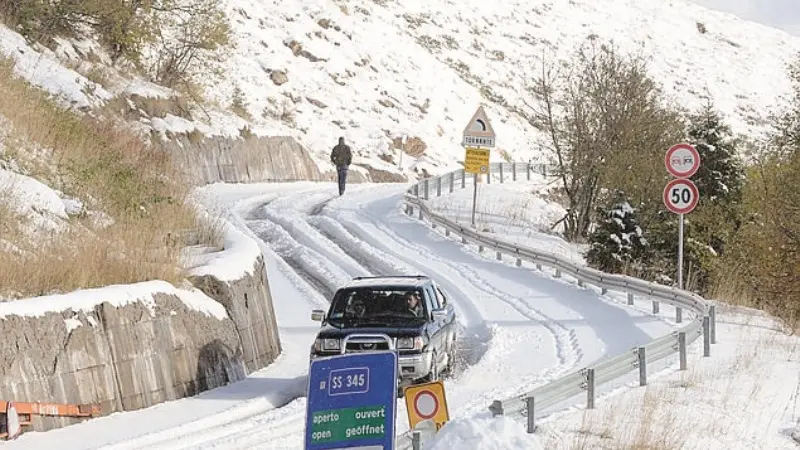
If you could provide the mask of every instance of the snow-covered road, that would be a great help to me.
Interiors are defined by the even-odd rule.
[[[5,444],[9,447],[62,448],[67,440],[76,443],[69,448],[146,449],[258,448],[265,449],[302,449],[305,405],[304,393],[309,349],[319,325],[310,320],[311,309],[324,307],[331,292],[354,276],[423,273],[432,276],[454,301],[461,325],[459,370],[445,381],[451,417],[459,417],[483,410],[495,399],[528,390],[578,366],[585,365],[609,353],[615,354],[669,332],[670,324],[656,317],[620,306],[591,289],[580,289],[564,279],[555,279],[526,265],[520,267],[480,254],[401,212],[401,200],[407,185],[353,185],[344,197],[338,197],[332,183],[294,183],[290,184],[216,185],[202,189],[207,202],[221,207],[236,226],[259,241],[264,254],[284,352],[276,362],[239,383],[141,411],[119,414],[47,433],[28,433],[15,442]],[[398,434],[408,429],[404,402],[398,402]]]

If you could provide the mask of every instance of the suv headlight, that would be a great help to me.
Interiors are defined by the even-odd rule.
[[[419,337],[410,337],[398,338],[396,344],[398,349],[407,350],[420,350],[424,347],[424,343],[423,338],[418,336]]]
[[[316,352],[325,351],[336,351],[340,350],[340,340],[333,338],[319,338],[315,340],[314,349]]]

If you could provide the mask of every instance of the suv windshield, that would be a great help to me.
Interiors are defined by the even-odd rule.
[[[414,288],[400,288],[366,287],[364,288],[356,288],[342,289],[335,294],[330,310],[328,320],[332,325],[340,327],[351,326],[384,326],[424,320],[426,312],[421,290]]]

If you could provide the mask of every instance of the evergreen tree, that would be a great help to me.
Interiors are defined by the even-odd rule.
[[[742,165],[737,156],[737,144],[728,125],[724,123],[722,117],[713,107],[710,102],[698,113],[691,116],[687,134],[690,142],[698,150],[701,160],[701,164],[697,173],[692,177],[699,190],[701,198],[720,203],[738,202],[741,198],[741,192],[744,176]]]
[[[635,211],[626,199],[619,197],[607,211],[598,211],[598,216],[602,216],[603,218],[589,237],[590,246],[586,256],[588,264],[602,271],[613,273],[623,273],[637,272],[640,268],[641,259],[645,254],[647,243],[643,236],[643,232],[636,217]]]

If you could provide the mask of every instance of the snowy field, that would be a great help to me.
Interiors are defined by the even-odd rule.
[[[651,315],[649,301],[627,308],[624,294],[579,287],[568,276],[555,280],[547,270],[540,272],[526,263],[517,268],[511,259],[501,262],[452,236],[447,237],[403,212],[401,200],[407,184],[354,185],[340,198],[333,183],[211,185],[200,190],[196,198],[232,224],[225,252],[205,258],[196,270],[221,270],[256,245],[265,257],[284,352],[275,363],[237,383],[183,399],[132,412],[119,413],[49,432],[27,432],[15,441],[0,443],[0,449],[247,449],[297,450],[302,448],[308,352],[319,324],[310,320],[310,310],[325,306],[332,291],[355,275],[429,273],[452,298],[459,316],[459,359],[455,373],[445,379],[451,420],[434,440],[426,441],[425,450],[452,448],[524,449],[549,448],[682,448],[796,448],[790,436],[800,412],[796,406],[798,374],[797,339],[776,333],[772,322],[749,311],[733,313],[722,308],[712,358],[703,358],[697,343],[690,348],[690,369],[677,373],[673,357],[649,377],[649,388],[640,388],[626,380],[600,389],[596,410],[586,412],[579,400],[540,419],[538,433],[528,436],[520,418],[490,418],[486,409],[492,400],[526,392],[572,370],[645,343],[674,329],[674,310],[663,304],[660,315]],[[536,182],[482,186],[482,199],[499,209],[485,222],[499,229],[515,227],[513,213],[506,224],[498,211],[511,212],[536,189]],[[538,199],[523,220],[544,226],[557,207]],[[514,238],[531,246],[552,247],[558,238],[530,232]],[[398,434],[408,430],[405,402],[398,401]],[[452,195],[448,212],[462,216],[457,206],[464,191]],[[562,241],[556,247],[579,258],[581,253]]]
[[[495,173],[491,183],[487,184],[483,176],[477,187],[475,218],[475,229],[490,236],[551,253],[577,264],[585,264],[581,249],[563,240],[558,233],[563,229],[559,226],[552,226],[567,212],[562,205],[548,199],[548,192],[553,186],[554,178],[547,178],[531,172],[531,180],[527,180],[522,169],[518,169],[518,181],[509,181],[511,176],[506,174],[504,183],[499,183],[499,178]],[[434,211],[455,220],[459,223],[472,226],[473,182],[471,174],[467,174],[466,186],[462,190],[460,178],[456,180],[453,193],[449,193],[449,177],[443,180],[443,194],[440,198],[432,188],[429,194],[429,204]]]
[[[717,343],[712,348],[712,358],[703,358],[701,340],[690,348],[689,368],[686,372],[676,371],[674,357],[672,368],[649,377],[648,387],[638,387],[638,381],[600,396],[593,411],[581,405],[550,415],[539,423],[539,428],[534,436],[526,435],[524,422],[514,422],[506,418],[494,419],[487,413],[453,421],[441,431],[434,449],[471,447],[501,449],[541,448],[546,449],[615,449],[619,448],[692,449],[796,449],[800,440],[800,337],[794,336],[778,321],[755,310],[718,304]],[[563,210],[543,198],[548,187],[545,180],[532,175],[532,180],[501,184],[479,184],[476,219],[476,227],[487,234],[582,262],[581,250],[547,231]],[[469,225],[472,205],[472,187],[429,200],[434,211]],[[671,314],[662,310],[662,317]]]

